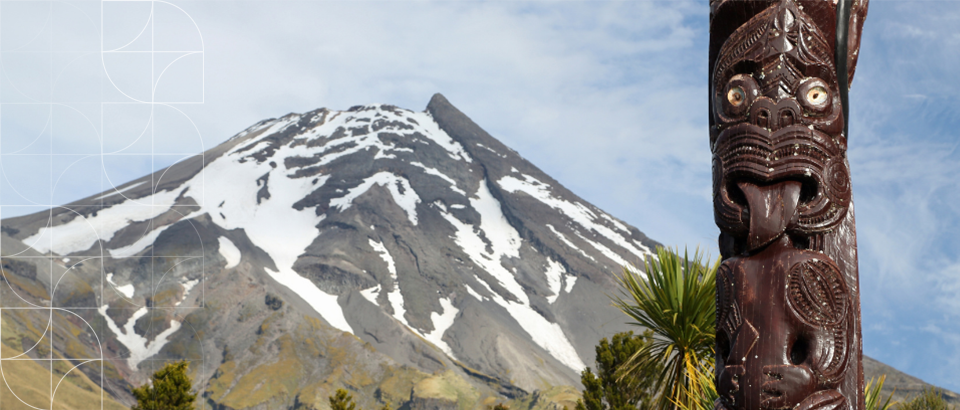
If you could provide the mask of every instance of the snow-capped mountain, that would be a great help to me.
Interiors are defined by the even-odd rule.
[[[615,271],[648,255],[657,242],[581,199],[488,134],[437,93],[423,113],[385,105],[356,106],[344,111],[322,109],[259,122],[205,153],[97,195],[46,212],[4,220],[4,236],[22,242],[20,255],[49,256],[56,262],[50,277],[75,276],[92,288],[80,316],[101,327],[90,332],[105,341],[103,357],[126,379],[135,383],[143,379],[156,361],[184,357],[200,360],[198,375],[212,391],[210,402],[261,405],[236,398],[242,373],[225,383],[223,363],[236,363],[232,371],[256,374],[262,352],[256,346],[271,318],[246,319],[271,312],[270,299],[284,316],[282,328],[297,327],[310,317],[368,343],[384,360],[428,374],[454,369],[458,378],[491,384],[498,394],[579,385],[579,372],[590,362],[598,339],[626,329],[623,317],[610,306]],[[121,383],[107,390],[124,400]]]
[[[405,409],[472,409],[507,401],[516,408],[557,410],[576,403],[580,370],[593,363],[596,341],[630,328],[608,300],[616,291],[612,273],[647,256],[657,242],[581,199],[489,135],[437,93],[422,113],[385,105],[356,106],[345,111],[322,109],[259,122],[209,151],[110,190],[46,212],[2,220],[0,232],[0,354],[4,372],[17,372],[0,391],[0,403],[45,408],[53,401],[72,407],[119,409],[134,402],[130,392],[165,362],[187,358],[205,409],[329,409],[327,397],[340,386],[353,390],[362,408],[379,408],[384,402]],[[903,380],[904,391],[919,391],[925,384],[868,359],[865,363]]]

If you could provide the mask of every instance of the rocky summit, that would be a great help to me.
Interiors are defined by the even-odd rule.
[[[130,391],[168,361],[187,359],[204,409],[328,409],[327,397],[340,387],[351,390],[362,408],[475,409],[506,401],[515,409],[572,409],[580,387],[579,372],[593,361],[597,340],[631,328],[608,298],[617,291],[613,274],[627,264],[638,264],[658,244],[633,227],[584,201],[480,128],[438,93],[422,113],[387,105],[356,106],[344,111],[322,109],[259,122],[210,150],[152,174],[49,211],[2,220],[0,307],[3,371],[19,372],[0,392],[0,406],[47,408],[52,401],[71,408],[120,408],[136,403]]]

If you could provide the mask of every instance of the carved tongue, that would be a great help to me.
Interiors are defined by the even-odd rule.
[[[799,216],[797,210],[801,186],[801,182],[793,181],[784,181],[773,184],[759,186],[749,182],[738,182],[738,186],[745,196],[748,203],[750,219],[747,243],[747,250],[752,251],[768,244],[783,234],[788,227],[797,223]]]

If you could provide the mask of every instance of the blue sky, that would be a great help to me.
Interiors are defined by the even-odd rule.
[[[706,97],[708,18],[706,1],[322,1],[221,1],[168,2],[0,2],[0,215],[7,217],[38,211],[99,192],[208,149],[260,119],[322,107],[342,109],[358,104],[383,102],[421,111],[433,93],[439,92],[491,133],[582,197],[670,246],[702,246],[716,256],[716,229],[712,216]],[[851,93],[850,157],[857,215],[865,353],[932,383],[960,391],[960,188],[960,79],[960,1],[873,1],[865,26],[860,61]]]

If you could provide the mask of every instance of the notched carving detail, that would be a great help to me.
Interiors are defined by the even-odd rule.
[[[787,300],[800,319],[812,326],[834,326],[840,324],[846,317],[849,296],[843,279],[840,275],[839,269],[833,264],[824,260],[813,259],[798,264],[793,267],[788,275]]]
[[[862,26],[867,10],[867,0],[711,0],[710,81],[710,144],[712,159],[715,220],[721,231],[719,243],[723,260],[717,275],[717,410],[793,409],[802,410],[843,410],[863,407],[858,283],[850,174],[846,153],[845,117],[846,91],[856,64]],[[850,6],[849,30],[837,39],[837,17],[846,3]],[[837,56],[837,41],[846,41],[848,55]]]

